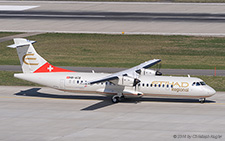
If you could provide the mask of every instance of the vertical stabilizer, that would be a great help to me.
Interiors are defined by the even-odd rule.
[[[23,72],[26,73],[31,73],[33,72],[41,66],[45,64],[47,61],[44,59],[38,54],[37,53],[33,47],[32,43],[35,43],[35,41],[30,41],[26,39],[22,38],[14,38],[14,44],[7,47],[16,48],[17,50],[18,55],[22,68]]]
[[[41,73],[58,72],[72,72],[72,71],[56,67],[50,64],[36,52],[32,44],[36,42],[34,41],[30,41],[26,39],[22,38],[14,38],[14,44],[12,45],[7,46],[11,48],[16,48],[17,50],[18,56],[22,67],[23,73]]]

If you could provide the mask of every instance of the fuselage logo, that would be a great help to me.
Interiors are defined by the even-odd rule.
[[[23,62],[28,65],[38,65],[39,63],[34,63],[34,62],[31,63],[30,61],[35,61],[36,60],[36,58],[30,57],[30,56],[34,56],[34,54],[25,54],[22,59],[23,59]],[[29,57],[28,57],[29,56]]]
[[[158,85],[163,86],[161,85],[168,86],[170,85],[171,87],[171,91],[180,92],[189,92],[189,88],[187,87],[189,87],[189,83],[187,82],[176,82],[162,81],[154,81],[153,80],[152,85]]]

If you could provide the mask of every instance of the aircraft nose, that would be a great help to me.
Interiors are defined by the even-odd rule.
[[[209,86],[208,85],[207,90],[208,95],[212,95],[211,96],[215,94],[216,92],[214,89]]]

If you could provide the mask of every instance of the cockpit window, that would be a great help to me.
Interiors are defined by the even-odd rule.
[[[201,85],[200,82],[196,82],[196,86],[200,86]]]
[[[206,85],[206,83],[202,81],[202,82],[199,83],[202,85]]]
[[[206,85],[206,83],[202,81],[200,82],[194,82],[193,81],[192,86],[202,86]]]

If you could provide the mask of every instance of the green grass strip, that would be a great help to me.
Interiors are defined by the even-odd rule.
[[[213,69],[217,66],[217,69],[225,69],[225,37],[205,37],[183,36],[171,36],[149,35],[115,35],[93,34],[59,34],[49,33],[29,37],[26,39],[38,41],[34,45],[34,46],[38,53],[48,61],[54,65],[59,66],[72,66],[95,67],[132,67],[150,59],[162,59],[162,68],[185,69]],[[0,65],[20,65],[18,57],[15,49],[5,47],[8,45],[13,44],[13,41],[8,41],[0,43]]]

